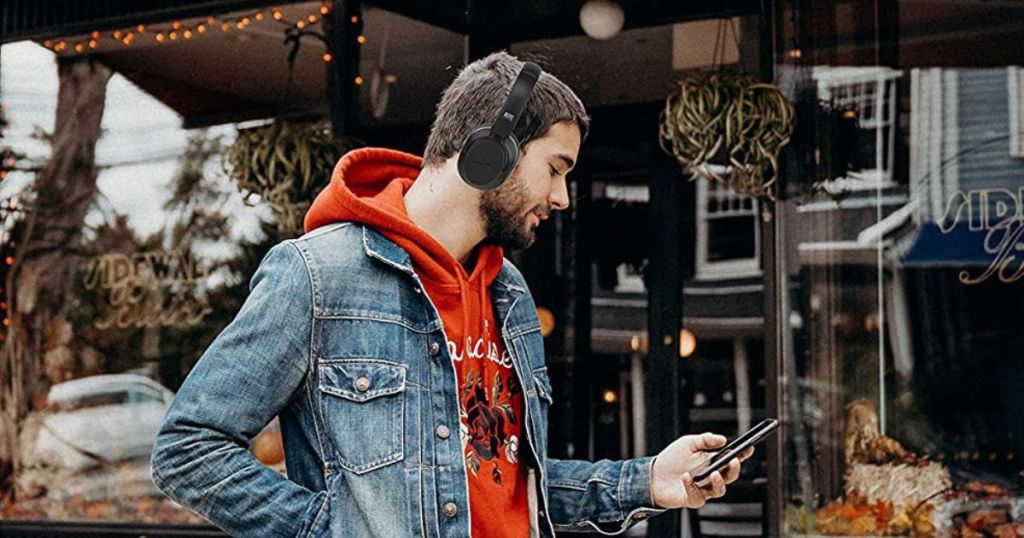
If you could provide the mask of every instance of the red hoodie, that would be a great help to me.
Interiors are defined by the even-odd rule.
[[[422,165],[421,157],[394,150],[373,147],[354,150],[342,157],[333,172],[330,184],[315,199],[304,221],[306,232],[335,221],[355,221],[371,226],[408,252],[429,296],[442,318],[449,352],[454,364],[460,398],[460,433],[469,481],[469,496],[473,535],[487,537],[520,537],[529,535],[526,469],[518,454],[523,442],[523,394],[494,318],[488,288],[503,266],[503,252],[500,246],[480,243],[466,265],[473,266],[472,274],[439,242],[409,219],[403,197],[418,176]]]

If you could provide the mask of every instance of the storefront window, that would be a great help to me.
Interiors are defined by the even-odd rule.
[[[106,81],[100,138],[95,151],[96,193],[80,221],[81,245],[62,245],[50,262],[67,270],[67,309],[48,319],[20,314],[7,303],[46,295],[30,277],[31,265],[17,267],[28,254],[22,244],[29,237],[36,249],[45,243],[25,228],[46,229],[64,216],[66,197],[48,197],[33,187],[55,151],[49,142],[58,108],[59,74],[52,52],[32,42],[4,45],[1,87],[8,124],[3,141],[23,155],[0,185],[0,239],[3,324],[0,339],[10,354],[18,351],[11,341],[30,333],[45,343],[39,349],[28,344],[17,369],[5,369],[3,389],[7,417],[24,404],[25,412],[18,420],[14,455],[0,449],[1,460],[15,463],[0,468],[0,519],[9,522],[65,522],[208,525],[202,518],[161,495],[150,478],[150,457],[153,441],[176,390],[208,345],[237,312],[248,293],[248,281],[267,248],[279,239],[263,205],[247,203],[222,170],[221,155],[234,138],[235,126],[184,131],[179,115],[117,74]],[[275,422],[251,443],[253,452],[264,463],[284,473],[283,458]],[[10,435],[12,430],[3,426],[0,434]]]
[[[779,508],[783,535],[1024,536],[1024,376],[1020,363],[1024,341],[1024,246],[1024,163],[1021,159],[1021,48],[1011,45],[1024,37],[1024,7],[1011,3],[923,0],[892,2],[783,2],[776,16],[779,51],[776,78],[798,106],[798,129],[786,164],[778,272],[785,291],[779,310],[783,354],[779,359],[779,413],[785,421]]]

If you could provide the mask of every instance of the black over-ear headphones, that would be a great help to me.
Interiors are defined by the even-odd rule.
[[[488,190],[498,187],[513,171],[519,158],[520,150],[519,142],[513,134],[513,130],[522,113],[535,85],[541,74],[541,66],[532,62],[525,62],[493,126],[483,126],[471,132],[464,141],[458,161],[458,171],[465,182],[479,190]]]

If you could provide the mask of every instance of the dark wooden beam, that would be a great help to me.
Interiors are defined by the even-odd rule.
[[[332,130],[335,136],[359,135],[359,87],[355,80],[359,76],[360,46],[357,40],[363,29],[362,4],[361,0],[334,0],[330,14],[325,20],[328,50],[332,56],[332,61],[327,63],[327,90]]]
[[[648,295],[648,353],[646,357],[645,388],[647,447],[651,454],[657,454],[686,430],[687,417],[680,405],[680,363],[678,338],[682,319],[682,243],[682,204],[683,181],[677,164],[656,145],[652,145],[650,152],[651,171],[648,233],[649,241],[646,280]],[[681,528],[680,512],[672,511],[662,516],[650,519],[649,536],[680,536]]]
[[[464,5],[461,1],[447,0],[425,2],[421,0],[375,0],[367,2],[375,7],[387,10],[409,18],[457,33],[468,34],[470,29],[468,22],[468,16]]]

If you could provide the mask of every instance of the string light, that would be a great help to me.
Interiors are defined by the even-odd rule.
[[[356,24],[358,22],[359,18],[358,16],[354,15],[353,15],[350,20],[350,21],[352,24]]]
[[[366,35],[359,35],[357,38],[357,42],[361,45],[365,44],[367,40],[368,39],[364,36]]]
[[[165,45],[169,41],[184,41],[205,33],[209,26],[216,26],[219,21],[222,32],[229,32],[232,26],[244,31],[251,24],[268,19],[264,11],[260,10],[245,15],[240,18],[224,19],[211,15],[198,21],[193,25],[177,20],[171,21],[168,27],[151,29],[156,43]],[[140,23],[105,34],[99,30],[93,30],[82,39],[69,41],[55,41],[48,39],[43,42],[44,47],[58,53],[66,52],[69,48],[79,54],[98,49],[106,39],[113,38],[125,46],[132,46],[137,35],[147,32],[147,25]],[[317,11],[298,18],[293,23],[285,19],[283,12],[278,8],[271,9],[270,13],[273,20],[301,30],[322,21],[324,16],[330,14],[330,7],[325,4],[318,7]],[[354,24],[359,21],[359,16],[352,16],[350,20]],[[360,45],[366,42],[365,36],[359,36]],[[330,55],[325,53],[324,62],[330,62]]]
[[[354,83],[357,85],[362,85],[364,82],[364,80],[362,76],[356,76],[354,80]]]
[[[322,57],[324,62],[330,62],[332,59],[332,57],[330,53],[329,52],[325,52]]]

